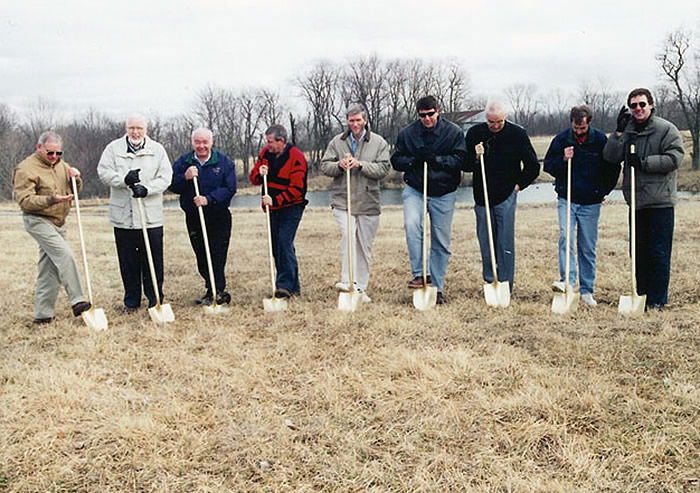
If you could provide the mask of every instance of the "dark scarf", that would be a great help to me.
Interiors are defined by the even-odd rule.
[[[127,143],[127,152],[136,154],[135,153],[141,150],[145,147],[146,138],[144,135],[144,137],[139,145],[133,145],[127,135],[126,139]]]

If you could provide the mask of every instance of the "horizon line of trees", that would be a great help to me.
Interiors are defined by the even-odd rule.
[[[164,118],[158,115],[148,115],[148,136],[164,145],[172,160],[190,149],[190,134],[195,127],[205,126],[213,131],[217,148],[240,163],[239,176],[246,183],[249,170],[263,144],[265,128],[274,123],[281,123],[289,129],[296,144],[309,155],[310,174],[318,173],[321,156],[331,138],[345,127],[345,108],[354,103],[362,103],[367,108],[370,127],[393,145],[401,128],[415,120],[415,101],[428,93],[438,97],[443,114],[485,108],[486,98],[473,94],[467,70],[455,60],[385,59],[374,55],[349,59],[342,62],[320,61],[296,77],[293,82],[302,103],[302,110],[294,112],[276,91],[265,88],[232,89],[208,84],[198,91],[189,111],[173,117]],[[104,147],[112,140],[124,135],[124,123],[95,110],[90,110],[70,119],[60,117],[55,104],[41,98],[20,116],[0,101],[0,199],[12,198],[12,168],[35,149],[37,138],[44,130],[53,129],[63,137],[66,160],[80,169],[85,179],[83,194],[87,196],[105,196],[109,189],[98,180],[96,167]],[[615,127],[617,114],[628,92],[614,89],[603,78],[582,80],[575,94],[565,94],[557,90],[542,95],[534,84],[515,83],[505,88],[503,102],[511,107],[508,119],[525,127],[530,135],[554,135],[569,125],[569,111],[572,106],[585,103],[593,109],[593,126],[608,132]],[[697,170],[700,127],[700,50],[692,51],[692,33],[679,30],[668,35],[662,51],[656,56],[667,83],[653,88],[656,114],[673,122],[680,128],[690,130],[693,143],[692,166]]]

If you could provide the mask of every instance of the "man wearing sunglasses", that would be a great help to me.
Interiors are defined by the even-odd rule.
[[[486,122],[478,124],[470,128],[465,137],[468,154],[465,164],[464,171],[473,172],[473,191],[475,203],[476,229],[482,260],[482,275],[486,283],[494,283],[488,237],[483,180],[480,163],[480,155],[484,158],[488,196],[491,214],[497,270],[497,278],[499,282],[508,281],[512,293],[513,288],[515,264],[515,214],[517,202],[517,193],[531,184],[539,174],[540,168],[537,156],[525,129],[507,120],[507,113],[503,104],[497,101],[490,101],[485,108]]]
[[[418,120],[400,131],[391,161],[393,167],[404,174],[405,185],[402,195],[404,206],[404,226],[412,273],[412,278],[408,283],[409,289],[423,288],[422,255],[423,214],[423,175],[424,163],[428,165],[427,207],[430,218],[430,247],[427,280],[437,288],[437,304],[445,304],[447,298],[443,295],[445,275],[450,255],[451,230],[457,189],[461,181],[461,168],[466,155],[466,149],[462,132],[454,123],[441,119],[438,101],[434,96],[424,96],[416,102]]]
[[[76,263],[71,249],[65,239],[66,230],[64,226],[73,196],[71,178],[75,177],[79,190],[82,186],[79,170],[62,161],[62,139],[58,134],[48,131],[41,134],[37,142],[36,152],[17,165],[14,172],[13,183],[15,196],[23,213],[23,220],[26,231],[36,240],[39,246],[38,276],[36,286],[34,314],[34,324],[44,324],[52,322],[55,318],[55,304],[60,286],[64,287],[71,303],[73,313],[76,317],[91,307],[83,293]]]
[[[623,191],[626,202],[630,204],[630,167],[635,167],[636,221],[636,276],[638,295],[646,294],[646,309],[662,309],[668,302],[668,292],[674,220],[674,209],[677,193],[677,170],[682,161],[684,153],[682,138],[677,128],[670,122],[654,115],[654,101],[651,92],[645,88],[637,88],[630,92],[627,99],[627,107],[623,106],[618,115],[616,130],[610,136],[602,154],[606,160],[617,163],[624,160]],[[635,146],[634,153],[630,148],[631,144]]]

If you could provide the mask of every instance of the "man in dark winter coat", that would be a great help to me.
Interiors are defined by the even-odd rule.
[[[571,127],[556,135],[549,147],[544,160],[544,170],[555,178],[555,188],[558,197],[557,208],[560,234],[558,243],[559,271],[559,281],[555,281],[552,286],[554,291],[565,292],[565,268],[567,197],[567,162],[571,160],[571,179],[570,252],[572,252],[569,271],[569,282],[574,286],[578,275],[582,302],[589,306],[595,306],[597,302],[593,297],[596,268],[596,247],[601,204],[605,197],[614,187],[617,182],[620,170],[619,164],[608,163],[603,159],[602,154],[607,138],[604,133],[590,126],[593,111],[586,105],[572,107],[570,114]]]
[[[211,304],[215,291],[217,304],[227,304],[232,299],[226,289],[225,269],[232,226],[232,220],[229,206],[237,188],[235,167],[231,160],[219,150],[213,148],[213,133],[207,128],[198,128],[193,131],[191,139],[193,150],[182,155],[173,165],[173,178],[169,189],[180,196],[180,205],[185,214],[185,219],[190,241],[196,257],[198,270],[204,280],[206,291],[203,297],[195,301],[198,304]],[[199,206],[203,209],[216,287],[211,286],[202,228],[198,212]],[[195,193],[193,180],[196,176],[198,181],[199,195]]]

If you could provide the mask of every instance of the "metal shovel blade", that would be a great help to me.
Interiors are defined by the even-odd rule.
[[[342,311],[349,312],[353,312],[357,310],[362,303],[362,293],[354,291],[352,292],[340,292],[338,299],[338,309]]]
[[[569,289],[564,293],[556,293],[553,298],[551,309],[553,313],[562,314],[571,313],[576,311],[580,297],[579,293]]]
[[[149,316],[151,317],[151,320],[157,323],[164,323],[173,322],[175,319],[175,317],[171,307],[169,304],[160,304],[152,307],[148,309]]]
[[[84,321],[88,327],[96,331],[102,331],[108,329],[108,322],[105,313],[103,309],[93,307],[88,310],[84,311],[81,315]]]
[[[509,306],[510,302],[510,295],[509,284],[505,282],[495,282],[483,285],[485,300],[488,306],[499,307],[505,308]]]
[[[646,295],[640,295],[634,294],[629,296],[620,296],[619,303],[618,312],[623,315],[632,316],[640,316],[644,314],[646,299]]]
[[[269,312],[286,311],[288,306],[287,300],[283,298],[278,298],[275,297],[271,298],[264,298],[263,303],[264,311]]]
[[[415,308],[419,310],[424,311],[428,310],[432,308],[436,305],[437,295],[437,287],[431,286],[425,286],[418,289],[413,289],[413,304]]]
[[[204,305],[204,312],[207,314],[214,314],[212,315],[220,314],[229,313],[229,307],[221,304],[215,303],[210,304],[212,305]]]

